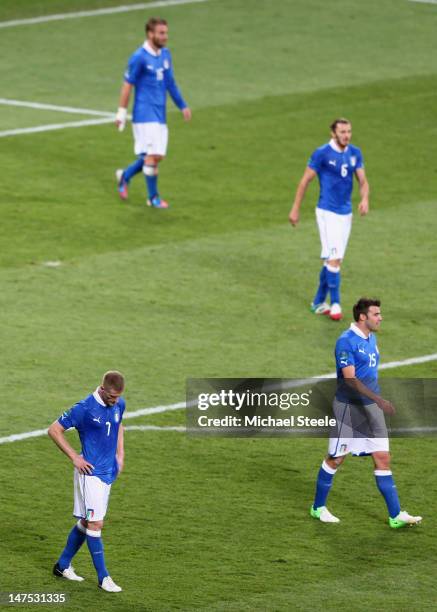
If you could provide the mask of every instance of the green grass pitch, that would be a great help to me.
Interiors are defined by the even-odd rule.
[[[353,141],[363,149],[371,191],[371,214],[365,219],[355,218],[343,272],[343,302],[346,312],[361,293],[380,296],[385,320],[378,340],[383,362],[435,353],[437,199],[436,195],[437,73],[435,58],[436,6],[397,0],[212,0],[200,3],[0,29],[2,98],[114,112],[127,55],[141,43],[144,20],[153,13],[168,18],[176,76],[194,112],[190,126],[171,111],[169,155],[161,169],[160,188],[172,207],[168,212],[147,209],[143,177],[133,179],[129,202],[121,205],[115,191],[114,170],[133,159],[130,130],[120,135],[111,124],[0,137],[0,245],[0,294],[3,385],[0,436],[43,428],[96,385],[103,371],[115,367],[126,373],[128,410],[182,401],[186,377],[302,377],[332,372],[334,341],[347,322],[336,324],[308,313],[319,268],[319,244],[314,218],[317,185],[308,191],[299,228],[292,230],[286,222],[294,191],[311,151],[327,140],[330,120],[341,114],[353,120]],[[67,610],[186,611],[390,610],[394,612],[435,610],[435,539],[433,519],[437,502],[433,439],[393,439],[393,469],[403,506],[426,517],[419,528],[396,532],[387,527],[385,505],[377,492],[369,459],[349,459],[336,478],[329,505],[343,522],[328,527],[308,518],[316,473],[326,448],[325,440],[249,440],[193,439],[171,431],[127,431],[125,472],[114,486],[104,535],[108,566],[124,593],[111,595],[99,591],[87,549],[80,551],[74,565],[87,580],[81,584],[56,582],[50,572],[72,523],[72,469],[46,436],[0,446],[0,592],[68,592]],[[129,0],[2,0],[0,21],[128,4]],[[0,105],[0,131],[82,120],[84,115]],[[182,425],[182,410],[133,419],[126,424]],[[394,376],[437,377],[436,361],[384,372]],[[46,261],[61,261],[59,268],[46,267]]]

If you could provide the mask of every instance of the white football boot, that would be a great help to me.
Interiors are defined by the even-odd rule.
[[[317,315],[329,315],[330,313],[330,305],[325,302],[322,303],[317,305],[313,303],[311,304],[310,308],[313,313]]]
[[[410,525],[408,526],[419,524],[422,520],[422,516],[413,516],[409,515],[407,511],[402,511],[394,518],[389,517],[389,523],[390,527],[395,528],[400,528]]]
[[[326,523],[339,523],[341,520],[336,517],[324,506],[315,509],[311,505],[310,511],[310,515],[314,518]]]
[[[108,592],[121,592],[122,588],[114,583],[114,582],[110,576],[106,576],[103,580],[101,585],[99,585],[99,587]]]
[[[335,303],[331,305],[331,306],[329,315],[332,320],[341,320],[343,317],[342,310],[340,304],[336,303]]]
[[[56,564],[53,569],[53,574],[58,577],[60,577],[73,581],[82,581],[85,579],[84,578],[76,574],[72,565],[62,571],[60,569],[58,565],[59,564]]]

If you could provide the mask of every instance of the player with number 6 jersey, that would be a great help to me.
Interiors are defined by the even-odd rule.
[[[69,534],[66,545],[53,569],[54,576],[82,582],[82,577],[78,576],[71,565],[72,559],[86,539],[97,574],[99,587],[106,591],[117,592],[122,590],[111,578],[106,568],[101,532],[107,509],[111,486],[124,467],[124,451],[122,419],[125,408],[125,402],[121,395],[124,389],[124,378],[119,371],[108,371],[103,377],[101,385],[91,394],[63,413],[49,428],[48,434],[62,451],[67,455],[74,465],[74,507],[73,514],[78,520]],[[82,448],[80,455],[75,451],[64,436],[64,431],[74,427],[78,432]]]
[[[316,218],[320,236],[322,266],[319,276],[319,285],[310,308],[316,314],[329,315],[332,320],[339,320],[343,317],[340,302],[340,267],[344,258],[351,229],[352,217],[352,208],[351,199],[354,175],[359,182],[361,199],[358,208],[360,215],[367,215],[369,208],[369,188],[364,169],[364,164],[361,150],[351,144],[352,130],[350,121],[341,117],[331,124],[331,140],[314,151],[298,187],[293,205],[289,215],[289,221],[294,227],[299,223],[300,207],[309,184],[317,174],[320,185],[320,193],[316,211]],[[330,306],[326,301],[330,292]]]

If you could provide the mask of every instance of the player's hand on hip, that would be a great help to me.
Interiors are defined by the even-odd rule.
[[[92,470],[94,469],[94,466],[90,463],[84,459],[84,457],[78,455],[73,459],[73,463],[75,467],[80,473],[85,474],[92,474]]]
[[[192,116],[192,112],[190,108],[187,107],[183,109],[182,108],[182,112],[184,120],[187,121],[187,122],[191,120]]]
[[[126,125],[127,117],[127,109],[122,107],[121,106],[118,110],[116,114],[115,120],[116,126],[117,126],[119,131],[123,131]]]
[[[387,414],[392,415],[396,412],[394,405],[389,401],[382,398],[376,402],[383,412]]]
[[[361,216],[365,216],[369,211],[369,205],[367,201],[361,201],[359,204],[358,209],[359,213]]]
[[[289,214],[289,221],[294,228],[298,223],[299,221],[299,211],[292,208]]]

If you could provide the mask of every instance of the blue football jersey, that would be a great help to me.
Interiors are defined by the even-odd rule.
[[[176,105],[181,110],[188,107],[176,83],[173,72],[171,53],[167,48],[163,48],[157,53],[146,43],[135,51],[129,60],[127,69],[124,75],[125,81],[134,86],[135,91],[132,122],[136,123],[151,122],[166,123],[166,101],[168,92]]]
[[[318,176],[320,187],[320,193],[317,207],[339,214],[348,214],[352,212],[351,194],[352,196],[354,173],[360,168],[364,168],[362,154],[359,148],[349,144],[344,151],[340,152],[332,140],[330,142],[320,147],[313,152],[308,163],[308,167],[314,170]]]
[[[119,429],[125,408],[125,401],[121,396],[114,406],[105,405],[97,391],[77,403],[69,410],[65,412],[59,417],[58,422],[66,429],[74,427],[78,431],[82,447],[81,455],[95,467],[91,475],[99,477],[103,482],[110,484],[116,479],[118,472],[118,467],[116,459],[116,454]]]
[[[340,335],[336,343],[335,350],[336,367],[338,383],[336,397],[341,401],[354,403],[351,398],[354,397],[354,392],[345,384],[342,369],[348,366],[355,366],[355,377],[359,380],[374,392],[379,394],[378,374],[379,356],[375,335],[371,333],[367,339],[358,327],[352,324],[350,328]],[[360,403],[369,404],[375,403],[364,395],[355,394]]]

